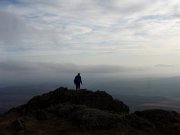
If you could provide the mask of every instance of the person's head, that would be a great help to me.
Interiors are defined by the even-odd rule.
[[[78,73],[78,76],[80,76],[80,73]]]

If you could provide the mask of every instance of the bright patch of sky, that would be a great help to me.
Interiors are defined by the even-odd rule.
[[[92,66],[97,66],[97,69],[102,66],[106,66],[110,69],[114,70],[114,66],[121,68],[127,68],[128,70],[115,70],[117,72],[129,72],[130,68],[139,69],[147,69],[149,73],[155,73],[160,72],[173,75],[180,74],[179,70],[180,66],[180,11],[180,0],[120,0],[40,0],[0,0],[0,54],[1,56],[0,61],[8,66],[7,62],[18,61],[19,65],[25,61],[28,62],[42,62],[52,64],[52,63],[65,64],[69,63],[79,66],[84,65],[85,69],[87,65]]]

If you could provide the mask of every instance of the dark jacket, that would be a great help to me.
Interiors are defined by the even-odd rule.
[[[81,83],[82,84],[81,76],[79,75],[77,75],[74,79],[74,83],[76,84],[80,84]]]

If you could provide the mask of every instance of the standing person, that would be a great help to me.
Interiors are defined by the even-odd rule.
[[[81,77],[79,72],[75,77],[74,79],[74,83],[76,86],[76,91],[79,90],[80,90],[80,84],[82,84],[82,82]]]

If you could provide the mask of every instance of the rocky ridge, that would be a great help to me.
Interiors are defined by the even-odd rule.
[[[58,135],[63,134],[68,135],[75,134],[90,135],[103,134],[108,135],[112,134],[117,135],[180,135],[180,114],[173,111],[157,110],[159,109],[154,110],[138,111],[134,113],[129,113],[129,107],[121,101],[115,99],[110,95],[103,91],[99,91],[81,90],[77,92],[74,90],[70,90],[66,88],[61,87],[55,90],[33,98],[23,105],[12,109],[7,112],[0,117],[0,134],[5,135]]]

